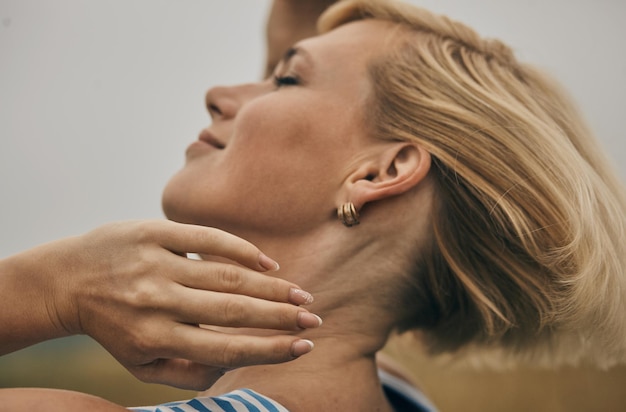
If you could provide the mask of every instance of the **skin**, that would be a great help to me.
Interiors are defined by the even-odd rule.
[[[213,319],[214,323],[256,327],[273,323],[272,330],[319,327],[319,319],[298,305],[310,303],[312,296],[291,283],[260,275],[275,268],[275,262],[248,243],[218,230],[146,221],[106,225],[84,235],[52,242],[0,261],[0,287],[5,293],[0,309],[0,355],[44,340],[75,334],[89,334],[97,340],[139,379],[193,389],[207,388],[228,368],[257,363],[289,361],[310,351],[310,344],[289,336],[275,336],[261,339],[241,334],[226,338],[193,330],[188,325],[209,321],[206,308],[221,302],[219,292],[227,292],[228,299]],[[314,34],[314,22],[326,5],[326,1],[303,2],[287,0],[276,0],[272,4],[268,27],[268,62],[282,55],[282,50],[296,40]],[[81,400],[85,401],[84,407],[94,411],[93,397],[64,391],[4,389],[0,391],[0,400],[6,405],[13,401],[11,410],[30,409],[29,402],[51,400],[63,410],[68,410],[71,404],[81,411]],[[195,252],[221,256],[226,265],[201,265],[175,256]],[[181,286],[180,280],[172,274],[193,273],[194,300],[190,300],[190,289]],[[156,300],[147,291],[167,289],[170,302]],[[176,340],[158,338],[170,335],[174,328],[187,333]],[[171,302],[187,302],[184,308]],[[201,295],[202,289],[216,293]],[[186,327],[181,327],[181,319],[187,319]],[[72,402],[61,403],[65,396]],[[107,402],[99,399],[100,407]]]
[[[311,309],[323,317],[324,325],[315,330],[297,332],[298,336],[314,341],[316,350],[290,364],[246,367],[229,372],[207,391],[207,395],[217,395],[237,388],[248,387],[273,398],[292,410],[390,410],[376,375],[375,353],[382,348],[401,313],[393,308],[394,289],[409,266],[409,255],[423,233],[430,209],[431,189],[427,176],[431,156],[417,144],[376,140],[370,134],[364,121],[369,85],[366,70],[369,60],[380,57],[397,28],[390,23],[368,20],[348,24],[321,36],[301,41],[296,46],[298,53],[278,65],[275,76],[292,76],[300,80],[278,88],[268,80],[258,83],[212,89],[207,94],[207,107],[213,122],[199,137],[215,144],[195,143],[188,149],[186,166],[170,181],[164,192],[163,206],[170,219],[215,226],[251,240],[273,254],[281,264],[281,270],[271,275],[303,285],[317,297]],[[350,200],[361,210],[362,224],[348,230],[336,220],[336,208]],[[271,331],[255,331],[263,336]]]
[[[266,54],[265,77],[269,77],[273,73],[276,66],[286,50],[298,41],[307,38],[317,35],[316,24],[317,18],[324,10],[335,2],[335,0],[310,0],[306,1],[292,0],[274,0],[271,5],[266,27],[266,40],[267,47]]]
[[[319,319],[300,306],[311,299],[293,283],[262,275],[276,264],[249,242],[216,229],[183,225],[164,221],[109,224],[83,235],[50,243],[0,261],[0,288],[4,294],[0,304],[0,353],[7,353],[44,340],[75,334],[88,334],[108,350],[120,363],[141,380],[192,389],[205,389],[221,376],[225,369],[257,363],[289,361],[307,352],[307,344],[287,334],[263,338],[241,334],[225,337],[195,326],[200,323],[266,327],[294,331],[319,325]],[[182,256],[184,250],[219,255],[239,264],[192,261]],[[5,399],[12,391],[3,391],[0,398]]]
[[[3,410],[12,411],[31,411],[41,409],[43,404],[46,411],[51,412],[84,411],[99,412],[120,412],[129,411],[125,408],[98,397],[81,393],[63,390],[32,388],[20,388],[18,389],[0,389],[0,399]]]
[[[111,346],[121,362],[143,380],[195,387],[218,380],[206,394],[215,395],[246,386],[275,399],[291,410],[390,410],[377,378],[375,357],[402,313],[394,307],[394,293],[409,265],[408,257],[421,239],[430,210],[429,154],[413,143],[376,141],[364,126],[365,103],[368,96],[367,63],[382,54],[397,28],[388,23],[365,21],[345,25],[325,35],[299,42],[300,53],[277,67],[276,76],[300,76],[302,83],[278,88],[269,81],[208,91],[206,104],[214,122],[200,138],[214,143],[198,142],[188,148],[186,166],[168,183],[163,196],[164,209],[171,220],[215,227],[221,230],[165,222],[105,227],[60,245],[45,245],[35,253],[47,261],[51,273],[63,273],[62,279],[44,283],[35,296],[59,296],[59,300],[32,312],[46,333],[44,339],[59,335],[92,332],[102,344]],[[46,390],[1,390],[0,401],[27,411],[33,399],[53,402],[68,410],[119,410],[119,406],[86,395]],[[122,318],[101,331],[88,329],[104,305],[85,306],[113,279],[132,289],[109,287],[105,301],[119,301],[122,311],[106,319]],[[242,293],[241,303],[226,306],[234,313],[198,318],[203,300],[197,290]],[[110,253],[116,259],[101,259],[121,266],[79,277],[88,265],[79,259],[64,272],[79,250],[86,250],[85,261],[92,264],[89,254]],[[336,220],[335,210],[346,201],[352,201],[361,212],[362,224],[349,230]],[[313,317],[302,323],[302,294],[295,298],[291,292],[295,286],[312,292],[317,300],[306,308],[323,316],[323,327]],[[3,263],[11,287],[15,287],[29,256],[20,256]],[[284,365],[257,365],[293,359],[294,343],[307,338],[316,344],[312,352]],[[280,262],[282,268],[270,277],[256,276],[264,270],[257,247]],[[175,331],[192,343],[200,335],[206,342],[172,348],[159,338]],[[200,253],[206,262],[192,262],[177,255],[186,251]],[[137,340],[136,325],[152,326],[142,331],[151,341]],[[199,284],[217,272],[224,284]],[[272,320],[257,311],[260,306],[277,310]],[[26,336],[31,327],[21,328],[25,335],[21,346],[43,337]],[[26,267],[38,280],[55,278],[37,275],[42,267]],[[215,331],[231,334],[214,344]],[[219,377],[229,365],[239,367]],[[208,324],[199,330],[187,323]],[[115,337],[129,337],[128,341],[118,342]],[[156,307],[166,309],[156,313],[148,309]],[[277,334],[276,329],[286,329],[288,334]],[[10,325],[20,331],[18,321]],[[156,316],[148,322],[146,313]]]

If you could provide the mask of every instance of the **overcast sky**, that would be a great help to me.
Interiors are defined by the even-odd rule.
[[[143,218],[161,218],[160,192],[170,176],[182,166],[184,149],[209,122],[203,107],[204,92],[211,86],[259,79],[263,64],[263,26],[269,0],[167,0],[0,0],[0,258],[46,241],[84,232],[108,221]],[[626,56],[623,43],[626,38],[626,2],[619,0],[426,0],[412,2],[468,23],[483,35],[499,37],[512,46],[520,57],[550,71],[569,89],[620,172],[626,179],[626,147],[622,123],[626,106]]]

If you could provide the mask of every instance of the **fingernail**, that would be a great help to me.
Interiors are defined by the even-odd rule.
[[[312,295],[307,292],[297,288],[291,288],[289,292],[289,302],[298,305],[307,305],[313,303],[314,299]]]
[[[314,347],[314,343],[312,341],[303,339],[304,340],[299,340],[293,343],[291,349],[291,353],[293,357],[298,357],[310,352]]]
[[[264,269],[272,271],[276,271],[280,269],[280,267],[278,263],[261,252],[259,254],[259,263]]]
[[[297,321],[298,325],[302,328],[315,328],[321,326],[323,322],[321,318],[317,315],[307,312],[298,312]]]

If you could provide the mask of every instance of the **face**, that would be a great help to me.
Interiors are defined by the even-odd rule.
[[[309,230],[332,219],[336,223],[336,206],[342,185],[375,141],[369,136],[365,126],[365,104],[370,88],[366,72],[368,62],[383,52],[386,37],[391,33],[393,25],[385,22],[367,20],[347,24],[323,35],[302,41],[287,53],[276,69],[275,77],[262,82],[231,87],[217,87],[208,91],[205,101],[213,123],[201,132],[198,140],[187,148],[185,167],[170,180],[163,194],[163,207],[168,218],[178,221],[217,227],[240,234],[255,230],[268,234]]]

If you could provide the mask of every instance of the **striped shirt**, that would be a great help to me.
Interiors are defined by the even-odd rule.
[[[286,408],[277,402],[250,389],[240,389],[215,397],[198,397],[183,401],[172,402],[155,406],[128,408],[134,412],[290,412]],[[398,412],[437,412],[437,409],[419,389],[398,378],[383,371],[379,370],[379,376],[385,394],[393,409]]]
[[[197,397],[189,400],[172,402],[156,406],[139,407],[129,408],[132,412],[290,412],[277,402],[250,389],[240,389],[215,397]]]

